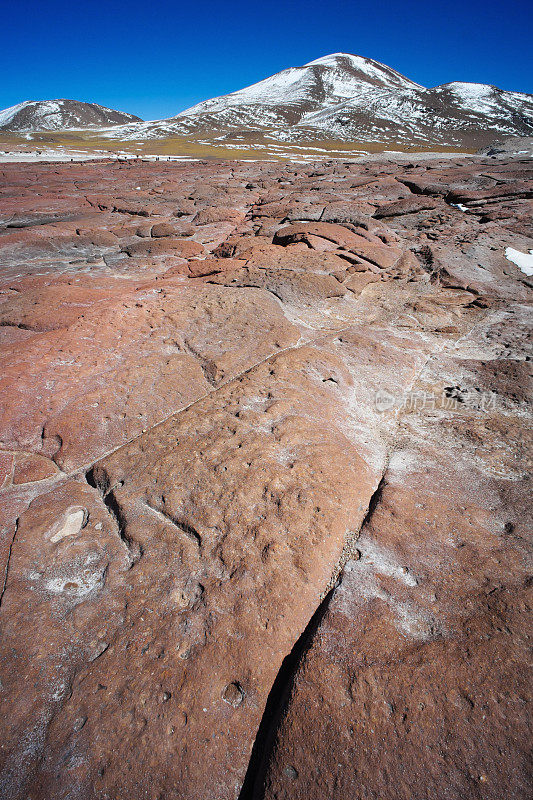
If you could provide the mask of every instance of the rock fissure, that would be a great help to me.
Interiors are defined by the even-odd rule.
[[[356,532],[354,532],[346,538],[341,555],[337,564],[334,569],[325,591],[326,593],[332,590],[342,579],[342,574],[345,567],[349,560],[353,559],[358,560],[359,554],[356,545],[362,531],[372,516],[380,500],[386,481],[386,472],[387,468],[386,466],[375,490],[370,499],[368,508]]]
[[[4,572],[4,576],[2,584],[2,588],[0,594],[0,607],[1,607],[3,598],[6,590],[8,579],[10,566],[11,562],[12,552],[14,547],[19,525],[19,521],[18,518],[15,522],[13,535],[10,542]]]
[[[321,601],[305,628],[297,640],[289,654],[285,656],[269,694],[258,730],[254,741],[248,766],[238,800],[264,800],[264,782],[277,731],[283,718],[296,674],[302,663],[317,631],[327,611],[335,590],[331,589]]]
[[[94,468],[89,470],[85,474],[85,478],[89,486],[97,490],[115,525],[117,533],[127,552],[131,567],[137,562],[142,555],[142,549],[139,544],[132,539],[127,531],[127,523],[125,515],[116,495],[116,491],[118,484],[112,487],[107,486],[107,478],[96,474]]]

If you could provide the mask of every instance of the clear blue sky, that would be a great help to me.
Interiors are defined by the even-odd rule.
[[[240,0],[221,3],[210,0],[144,0],[92,0],[7,0],[0,15],[0,109],[28,99],[68,98],[96,102],[150,119],[170,116],[203,99],[236,90],[290,66],[297,66],[331,52],[348,52],[373,58],[385,63],[427,87],[455,80],[491,83],[508,90],[533,92],[532,38],[533,4],[530,0],[468,0],[444,2],[409,0],[404,2],[344,0]]]

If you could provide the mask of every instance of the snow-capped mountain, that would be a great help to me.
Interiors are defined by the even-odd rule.
[[[533,95],[504,91],[492,86],[457,82],[429,89],[416,83],[387,66],[368,58],[336,52],[299,67],[289,68],[255,84],[230,94],[204,101],[170,119],[124,126],[107,132],[110,137],[149,139],[178,135],[206,138],[256,134],[267,135],[281,141],[341,140],[403,146],[428,144],[475,148],[489,144],[495,137],[533,135]]]
[[[311,62],[301,67],[290,68],[251,86],[228,95],[205,101],[181,113],[176,119],[208,114],[226,114],[237,113],[237,109],[250,110],[250,106],[259,106],[284,117],[293,124],[302,122],[309,113],[333,108],[339,104],[357,98],[367,87],[392,89],[398,91],[423,88],[386,66],[362,57],[340,54],[334,54]],[[257,108],[255,113],[260,115],[255,121],[261,122],[261,112]]]
[[[52,101],[26,101],[6,109],[0,112],[0,130],[16,132],[21,132],[45,130],[50,131],[60,131],[66,129],[82,129],[141,121],[139,117],[104,107],[96,104],[64,99],[59,99]]]
[[[164,139],[171,136],[186,137],[201,144],[222,144],[231,140],[252,142],[262,140],[296,143],[331,141],[366,143],[401,149],[410,146],[445,146],[478,149],[506,137],[533,135],[533,95],[504,91],[489,85],[455,82],[432,88],[421,86],[388,66],[361,56],[337,53],[317,59],[299,67],[292,67],[243,89],[202,102],[169,119],[143,122],[136,117],[92,104],[64,100],[24,103],[0,113],[0,130],[23,131],[98,128],[98,135],[111,139],[142,140]]]

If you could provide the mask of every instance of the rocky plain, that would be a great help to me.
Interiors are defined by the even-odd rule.
[[[0,452],[1,798],[13,800],[515,800],[531,797],[530,635],[531,277],[505,255],[532,251],[532,159],[482,156],[416,159],[380,158],[303,164],[217,161],[181,163],[109,162],[0,165]]]

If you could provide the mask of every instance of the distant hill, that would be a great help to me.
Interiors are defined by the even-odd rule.
[[[123,124],[142,121],[139,117],[104,107],[97,104],[64,99],[49,101],[26,101],[0,112],[0,130],[15,132],[21,132],[45,130],[50,131],[59,131],[67,129],[81,129]]]

